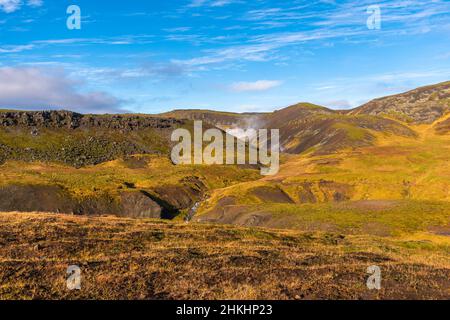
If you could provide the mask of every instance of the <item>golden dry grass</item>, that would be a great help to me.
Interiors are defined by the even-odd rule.
[[[70,166],[54,163],[8,161],[0,166],[0,186],[5,186],[17,184],[22,185],[59,185],[76,197],[91,196],[106,193],[115,196],[125,188],[124,183],[133,184],[133,188],[148,189],[163,185],[180,184],[180,180],[186,177],[198,176],[212,189],[224,187],[236,183],[259,178],[259,172],[254,169],[247,169],[236,166],[213,166],[173,165],[168,157],[147,155],[137,155],[124,159],[120,159],[78,169]]]
[[[47,214],[1,213],[0,221],[0,299],[420,299],[450,299],[450,270],[448,244],[442,245],[435,239],[426,238],[409,240],[381,238],[370,236],[349,236],[333,233],[314,233],[178,223],[156,220],[137,220],[106,217],[82,217]],[[66,287],[67,267],[74,264],[80,266],[82,273],[82,290],[70,292]],[[376,264],[382,269],[382,290],[371,291],[366,288],[366,268]]]

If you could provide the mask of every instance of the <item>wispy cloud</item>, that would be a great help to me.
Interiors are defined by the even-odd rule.
[[[186,32],[192,29],[190,28],[192,27],[175,27],[173,28],[167,28],[163,29],[164,31],[169,32]]]
[[[222,7],[239,1],[235,0],[192,0],[188,5],[187,7],[194,8],[203,7],[201,6],[216,7]]]
[[[188,5],[188,7],[194,7],[192,8],[199,7],[203,6],[206,2],[207,4],[207,0],[192,0]]]
[[[202,55],[188,59],[175,61],[175,62],[204,70],[207,65],[219,64],[228,61],[268,61],[280,58],[279,51],[286,47],[304,44],[308,42],[343,41],[350,43],[360,43],[372,41],[374,32],[368,29],[366,23],[368,17],[367,10],[368,5],[373,4],[373,0],[363,0],[357,3],[349,2],[339,4],[333,1],[311,1],[310,3],[293,6],[278,7],[250,10],[245,13],[242,19],[252,24],[251,28],[255,30],[265,30],[290,26],[289,31],[265,32],[239,39],[239,44],[234,44],[216,49],[209,49]],[[417,0],[400,0],[394,1],[380,0],[379,3],[382,9],[383,28],[378,34],[386,37],[402,35],[410,35],[427,33],[434,28],[443,28],[442,24],[433,24],[429,18],[438,18],[442,15],[448,14],[449,5],[441,0],[434,0],[430,3]],[[184,40],[199,44],[207,43],[208,38],[197,35],[175,35],[169,40]],[[327,6],[319,15],[313,10],[304,10],[310,7],[322,4]],[[203,0],[192,1],[191,6],[209,6],[211,2]]]
[[[28,45],[14,45],[16,46],[10,45],[4,46],[0,46],[0,53],[18,53],[23,51],[30,50],[34,48],[34,45],[30,44]]]
[[[259,81],[251,82],[237,82],[233,83],[230,87],[231,90],[236,92],[261,91],[265,91],[279,86],[283,83],[282,82],[277,80],[257,80]]]
[[[193,66],[197,67],[214,64],[221,63],[228,61],[269,61],[280,57],[272,55],[277,50],[288,46],[310,41],[330,39],[351,36],[361,35],[364,31],[349,29],[343,29],[341,30],[330,30],[293,32],[289,32],[266,34],[259,36],[255,36],[249,39],[246,45],[237,45],[215,50],[209,50],[206,55],[186,60],[174,60],[174,62],[184,65]]]
[[[0,53],[8,54],[9,53],[19,53],[25,51],[42,48],[48,46],[68,46],[91,45],[129,45],[148,44],[153,42],[151,35],[128,35],[124,36],[104,38],[70,38],[58,39],[36,40],[31,42],[27,44],[13,45],[0,45]]]
[[[111,45],[139,44],[147,44],[152,42],[153,35],[126,35],[122,36],[99,38],[71,38],[59,39],[37,40],[32,42],[32,44],[37,45],[81,45],[92,44],[96,45],[100,44]]]
[[[329,101],[322,103],[319,104],[327,107],[334,109],[350,109],[354,106],[347,100],[343,99],[341,100],[337,100]]]

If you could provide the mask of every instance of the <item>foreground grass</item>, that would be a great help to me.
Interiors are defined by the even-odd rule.
[[[399,239],[370,236],[348,236],[336,233],[282,231],[226,226],[190,224],[153,220],[136,220],[107,217],[82,217],[45,214],[1,213],[0,218],[0,299],[294,299],[450,299],[450,274],[449,245],[446,237]],[[74,264],[80,266],[82,273],[82,288],[79,292],[66,290],[66,267]],[[382,290],[369,291],[366,286],[366,268],[376,264],[382,269]]]

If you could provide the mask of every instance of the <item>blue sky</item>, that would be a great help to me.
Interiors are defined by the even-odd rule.
[[[131,0],[126,1],[86,0],[0,0],[0,108],[40,109],[61,108],[87,113],[128,112],[154,113],[183,108],[215,109],[238,112],[269,111],[303,101],[311,102],[334,108],[351,108],[377,97],[398,93],[418,86],[450,80],[450,1],[440,0],[349,1],[317,0],[286,1],[252,0],[185,0],[181,1]],[[81,30],[69,30],[66,25],[68,5],[80,6],[82,17]],[[366,10],[373,5],[378,5],[381,11],[381,29],[369,29],[366,22],[372,14]]]

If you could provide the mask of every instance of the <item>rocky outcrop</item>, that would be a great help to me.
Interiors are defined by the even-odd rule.
[[[138,218],[162,218],[162,209],[160,205],[154,201],[146,194],[142,192],[125,192],[121,194],[121,214],[127,217]]]
[[[14,211],[25,212],[48,212],[81,215],[113,215],[134,218],[143,218],[172,219],[182,212],[186,212],[202,199],[206,193],[207,187],[198,177],[188,177],[181,180],[179,185],[170,185],[157,187],[149,190],[131,190],[123,191],[116,195],[105,193],[99,193],[94,196],[84,197],[76,197],[58,185],[7,185],[0,187],[0,212],[10,212]]]
[[[146,145],[136,143],[130,139],[115,140],[104,134],[97,136],[91,136],[72,138],[68,138],[60,142],[52,144],[46,144],[51,147],[43,148],[37,148],[30,143],[30,147],[22,147],[5,145],[0,143],[0,164],[9,159],[31,162],[39,161],[40,162],[62,162],[71,166],[78,168],[89,165],[96,165],[101,163],[136,154],[150,154],[159,152],[152,147],[151,142]]]
[[[69,111],[8,111],[4,112],[0,112],[0,126],[7,127],[18,126],[25,127],[48,128],[61,128],[74,129],[99,128],[119,130],[132,131],[147,128],[156,128],[160,129],[167,128],[184,123],[183,121],[172,118],[161,118],[149,116],[131,115],[84,115]]]
[[[418,88],[414,90],[405,93],[387,97],[376,99],[360,107],[350,111],[349,114],[356,115],[360,114],[388,116],[406,122],[420,124],[430,124],[437,120],[450,110],[450,82],[445,82],[440,84]]]
[[[61,188],[57,186],[35,185],[11,185],[9,186],[4,186],[0,188],[0,211],[7,212],[13,211],[28,212],[39,211],[61,213],[75,213],[79,208],[76,202]]]
[[[7,160],[50,162],[62,162],[77,168],[89,165],[94,165],[135,154],[169,154],[171,142],[170,137],[171,132],[185,123],[185,121],[171,118],[160,118],[148,116],[132,115],[84,115],[67,111],[39,111],[35,112],[15,111],[0,111],[0,164]]]

